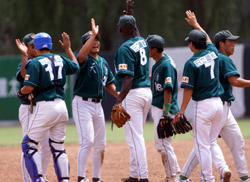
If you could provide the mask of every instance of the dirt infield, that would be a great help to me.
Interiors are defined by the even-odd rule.
[[[102,178],[106,182],[119,182],[121,178],[127,177],[129,171],[128,167],[129,163],[129,150],[126,143],[124,142],[122,143],[108,143],[106,149],[104,162],[102,172]],[[21,148],[19,145],[14,147],[0,147],[0,181],[9,182],[22,182],[22,177],[20,164]],[[160,156],[154,147],[154,142],[146,142],[147,154],[148,162],[149,178],[150,182],[162,182],[165,176],[163,168],[161,162]],[[173,145],[181,168],[183,166],[191,150],[193,145],[192,140],[178,141],[173,140]],[[77,162],[78,144],[72,144],[70,145],[66,145],[66,149],[69,156],[70,164],[71,169],[70,176],[71,181],[77,181]],[[218,143],[219,143],[223,151],[226,160],[232,172],[232,182],[238,182],[238,175],[235,168],[232,156],[229,149],[226,146],[222,139],[219,139]],[[47,176],[47,179],[51,182],[56,182],[56,177],[54,171],[52,159],[51,160]],[[248,165],[248,169],[250,172],[250,139],[248,139],[245,146],[246,156]],[[192,181],[196,182],[200,181],[199,168],[198,166],[194,171],[191,176]],[[86,173],[88,178],[91,178],[91,158],[89,158],[89,162],[88,167]],[[214,168],[214,175],[217,181],[219,181],[219,172]]]

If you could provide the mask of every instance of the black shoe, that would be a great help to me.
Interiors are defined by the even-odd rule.
[[[128,177],[130,178],[124,178],[120,180],[123,182],[139,182],[138,178]]]
[[[148,179],[140,179],[140,181],[138,182],[149,182]]]

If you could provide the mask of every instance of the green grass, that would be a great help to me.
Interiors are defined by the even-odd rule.
[[[20,145],[22,140],[22,131],[21,126],[1,126],[0,129],[0,146],[7,146]],[[114,124],[113,128],[113,132],[111,129],[111,124],[112,123],[108,122],[106,124],[106,128],[107,142],[124,142],[125,140],[124,128],[117,128]],[[72,123],[67,125],[66,132],[66,138],[65,142],[66,144],[73,143],[78,143],[78,137],[75,125],[76,124]],[[250,119],[242,119],[244,120],[239,120],[238,123],[241,129],[244,138],[250,138]],[[153,122],[147,122],[144,129],[144,133],[145,141],[153,141],[154,139],[153,126]],[[181,140],[192,139],[192,134],[190,133],[186,133],[188,134],[176,135],[173,140]]]

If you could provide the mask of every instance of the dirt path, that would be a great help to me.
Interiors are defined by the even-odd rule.
[[[102,178],[106,182],[119,182],[121,178],[127,177],[129,172],[128,165],[129,167],[129,150],[127,145],[124,141],[123,143],[108,143],[106,149],[104,162],[102,172]],[[0,181],[9,182],[22,182],[22,177],[20,164],[21,150],[21,146],[17,146],[13,147],[0,147]],[[165,177],[164,171],[162,165],[159,153],[155,149],[154,142],[146,142],[147,154],[148,162],[149,178],[150,182],[161,182]],[[193,145],[192,140],[178,141],[173,140],[173,144],[178,160],[180,167],[183,166],[191,150]],[[69,157],[71,170],[70,174],[70,178],[72,182],[77,181],[77,162],[78,144],[72,144],[70,145],[66,145],[66,149]],[[238,175],[234,166],[233,159],[231,153],[221,138],[218,142],[219,143],[223,151],[226,160],[232,172],[231,182],[238,182]],[[51,182],[56,182],[56,177],[54,171],[52,159],[51,160],[47,176],[47,179]],[[248,139],[245,146],[246,156],[248,165],[248,169],[250,172],[250,139]],[[200,181],[199,166],[194,171],[191,176],[192,181],[196,182]],[[89,162],[88,167],[86,173],[88,178],[91,178],[91,157],[88,162]],[[214,174],[216,181],[219,181],[219,172],[214,168]]]

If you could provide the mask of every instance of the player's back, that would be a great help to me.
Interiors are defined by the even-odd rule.
[[[30,86],[35,87],[34,92],[33,92],[35,96],[34,102],[46,100],[45,101],[54,99],[55,98],[60,98],[64,99],[65,97],[64,88],[63,88],[66,82],[66,75],[76,73],[79,69],[79,65],[76,63],[66,58],[62,57],[61,56],[49,53],[50,54],[44,54],[37,57],[32,60],[27,67],[27,72],[25,78],[25,84]]]
[[[130,75],[134,77],[132,86],[132,90],[134,88],[146,87],[150,87],[149,74],[149,47],[145,39],[141,37],[135,37],[133,38],[128,40],[123,43],[118,50],[115,56],[116,74],[116,83],[119,91],[121,84],[121,79],[120,75],[125,74],[126,74]]]
[[[217,97],[221,95],[223,93],[223,89],[219,81],[219,68],[218,53],[216,49],[213,44],[209,43],[206,45],[208,45],[207,49],[198,52],[186,62],[184,69],[182,84],[183,87],[184,85],[193,89],[193,100],[202,100],[213,97]]]

